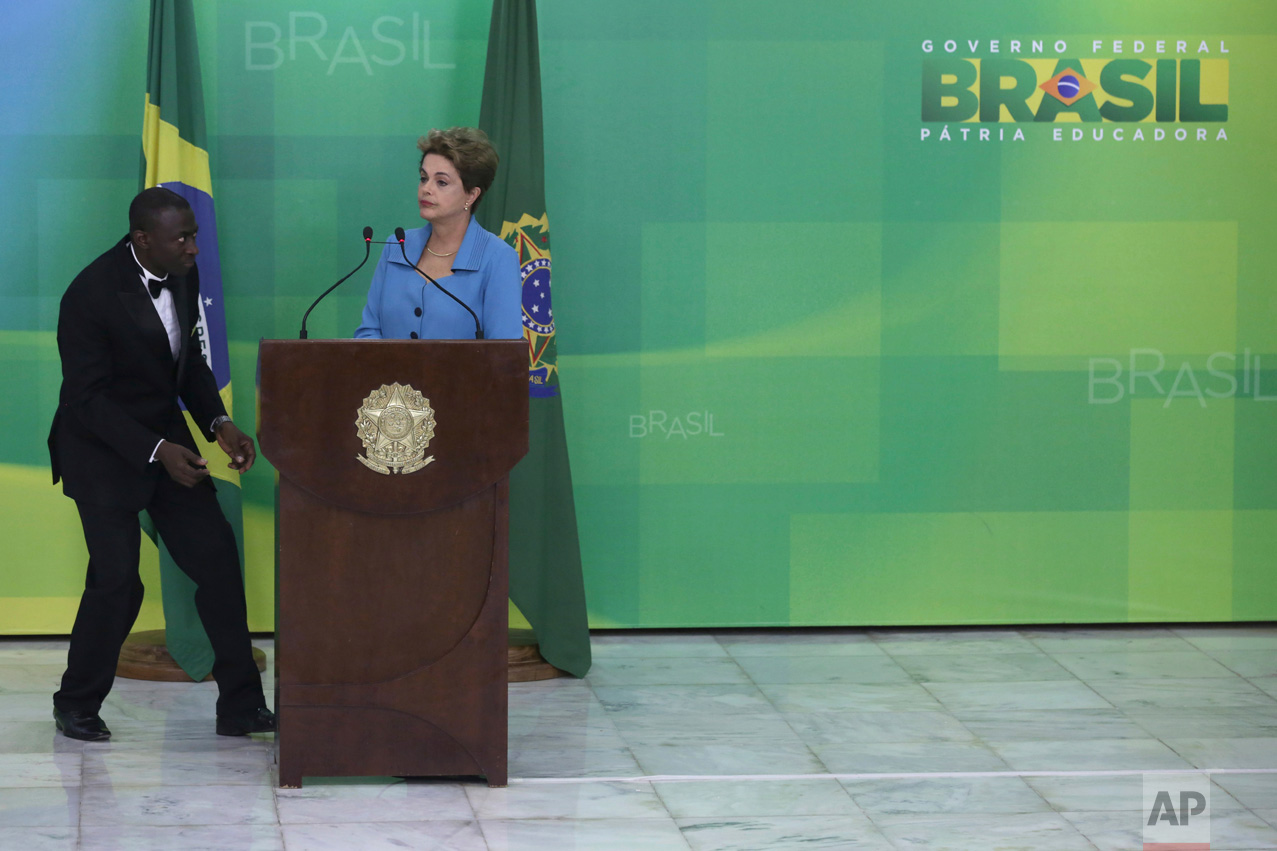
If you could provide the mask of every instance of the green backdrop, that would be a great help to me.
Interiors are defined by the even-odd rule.
[[[1277,619],[1277,196],[1273,166],[1277,10],[1268,2],[1073,4],[712,0],[541,0],[548,207],[555,227],[555,283],[562,383],[592,624],[605,627]],[[276,3],[201,0],[197,7],[238,422],[252,427],[257,339],[294,336],[308,301],[358,260],[361,227],[415,226],[416,137],[431,127],[477,122],[488,26],[487,3],[450,0]],[[58,300],[71,276],[124,232],[126,203],[137,189],[147,24],[144,0],[53,0],[7,6],[0,45],[1,113],[0,470],[0,633],[68,632],[83,578],[84,551],[72,503],[50,485],[44,440],[59,386],[54,331]],[[264,462],[243,479],[252,628],[272,628],[273,474]],[[348,336],[357,325],[368,277],[361,272],[311,315],[311,337]],[[142,625],[158,625],[158,594],[150,594]],[[1067,71],[1089,95],[1068,104]]]

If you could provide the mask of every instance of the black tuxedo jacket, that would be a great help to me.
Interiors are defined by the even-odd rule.
[[[197,425],[206,432],[213,419],[226,413],[213,373],[201,354],[195,334],[199,312],[199,272],[194,266],[184,279],[170,276],[182,344],[175,362],[167,335],[125,238],[95,260],[75,278],[61,300],[57,336],[63,379],[49,439],[54,484],[61,478],[65,494],[78,501],[140,510],[149,502],[160,476],[167,475],[161,464],[148,461],[161,438],[198,451],[177,401],[181,398]]]

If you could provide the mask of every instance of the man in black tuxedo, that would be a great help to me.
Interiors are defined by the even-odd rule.
[[[92,741],[111,736],[97,713],[113,682],[119,651],[138,614],[144,591],[139,577],[140,511],[146,509],[178,566],[196,583],[195,605],[216,656],[212,672],[219,686],[216,732],[222,736],[274,731],[274,716],[266,707],[246,622],[246,605],[236,539],[220,508],[205,460],[199,456],[179,404],[179,397],[196,422],[231,458],[230,468],[245,473],[255,461],[254,442],[230,421],[194,334],[200,310],[195,217],[185,198],[158,186],[140,193],[129,206],[129,234],[76,276],[61,301],[57,337],[63,376],[58,407],[49,438],[54,484],[61,478],[65,494],[77,503],[89,555],[86,584],[72,632],[66,672],[53,702],[56,727],[69,737]]]

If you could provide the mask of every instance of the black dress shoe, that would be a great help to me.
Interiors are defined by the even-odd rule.
[[[53,713],[57,729],[70,738],[86,741],[104,741],[109,740],[111,733],[100,718],[98,714],[78,711],[64,711],[54,708]]]
[[[218,716],[216,723],[216,734],[223,736],[244,736],[253,733],[276,732],[276,718],[273,712],[267,708],[263,707],[248,713],[238,715]]]

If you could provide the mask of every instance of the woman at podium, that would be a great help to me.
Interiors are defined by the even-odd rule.
[[[406,231],[402,242],[396,240],[385,246],[374,272],[356,338],[417,339],[475,339],[516,339],[524,336],[521,321],[521,274],[515,250],[476,222],[473,215],[494,179],[500,158],[485,134],[477,128],[461,127],[432,131],[417,142],[421,155],[417,196],[423,227]]]

